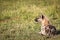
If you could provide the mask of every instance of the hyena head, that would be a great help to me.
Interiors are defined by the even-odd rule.
[[[49,21],[46,17],[45,15],[42,15],[35,19],[36,22],[40,22],[43,26],[49,25]]]
[[[42,22],[43,18],[44,20],[44,15],[42,15],[38,17],[34,20],[37,22]]]

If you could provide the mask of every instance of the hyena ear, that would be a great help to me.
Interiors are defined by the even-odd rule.
[[[44,19],[44,15],[42,15],[41,18]]]

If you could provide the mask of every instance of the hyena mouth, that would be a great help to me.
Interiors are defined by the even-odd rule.
[[[38,22],[38,18],[37,19],[36,17],[35,22]]]

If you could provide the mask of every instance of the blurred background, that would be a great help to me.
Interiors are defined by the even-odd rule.
[[[60,0],[0,0],[0,40],[60,40],[60,35],[55,36],[55,38],[53,37],[48,39],[44,36],[39,35],[38,33],[40,30],[41,25],[40,24],[35,22],[34,19],[40,15],[42,14],[40,13],[42,13],[47,16],[52,24],[53,25],[59,30],[60,28]]]

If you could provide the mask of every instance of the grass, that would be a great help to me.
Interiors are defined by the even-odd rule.
[[[60,39],[60,35],[55,35],[57,36],[53,37],[47,39],[46,36],[42,36],[39,34],[38,33],[40,30],[40,24],[35,22],[34,19],[39,15],[42,13],[46,15],[49,19],[51,21],[52,25],[56,26],[56,27],[59,31],[60,27],[60,0],[0,0],[0,40],[59,40]]]

